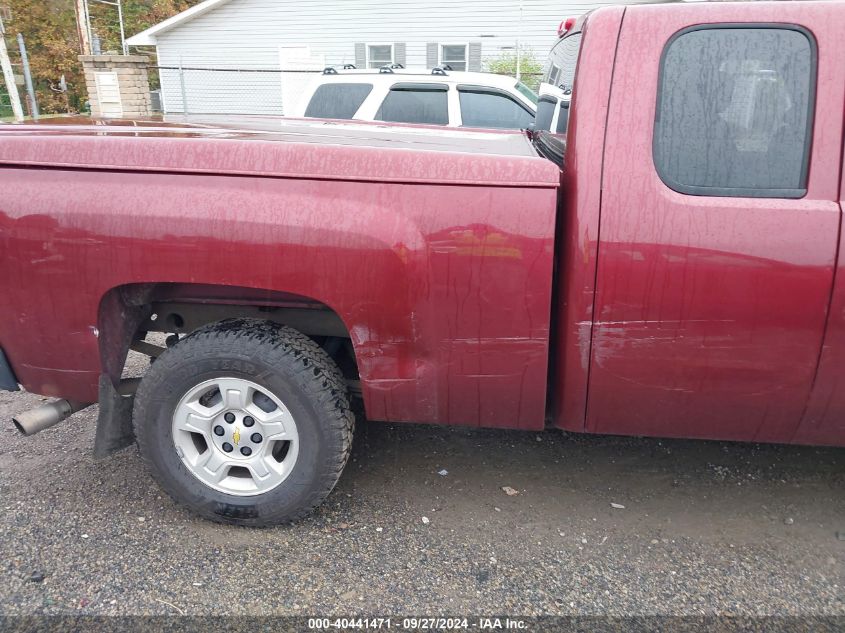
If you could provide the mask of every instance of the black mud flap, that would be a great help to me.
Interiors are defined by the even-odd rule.
[[[96,431],[94,450],[94,458],[101,459],[136,442],[132,424],[132,413],[134,401],[134,395],[120,395],[107,375],[101,374],[99,378],[99,414]]]

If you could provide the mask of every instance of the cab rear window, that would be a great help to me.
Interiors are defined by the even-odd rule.
[[[573,88],[581,42],[582,32],[576,32],[568,35],[559,41],[553,48],[550,54],[549,63],[544,82],[554,86],[565,92],[571,92]]]
[[[797,198],[805,195],[815,87],[816,49],[812,36],[802,28],[784,25],[709,25],[682,31],[667,43],[661,64],[654,132],[654,163],[663,181],[674,190],[692,195]]]
[[[352,119],[373,88],[373,84],[357,83],[333,83],[322,85],[318,87],[308,105],[305,113],[305,117],[343,119]]]

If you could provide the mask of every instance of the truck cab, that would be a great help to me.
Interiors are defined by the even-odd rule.
[[[582,431],[782,442],[842,442],[845,437],[845,402],[834,386],[844,369],[841,254],[843,104],[845,100],[845,50],[841,36],[845,7],[841,2],[756,3],[752,2],[618,7],[596,10],[583,23],[565,150],[561,151],[562,187],[559,297],[555,424]]]

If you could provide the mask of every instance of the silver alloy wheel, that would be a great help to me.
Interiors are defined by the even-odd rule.
[[[241,378],[221,377],[202,382],[191,389],[182,397],[175,410],[172,421],[172,437],[177,453],[189,471],[204,484],[220,492],[240,496],[251,496],[265,493],[275,488],[285,480],[292,470],[298,455],[299,437],[294,419],[280,399],[268,390],[255,383]]]

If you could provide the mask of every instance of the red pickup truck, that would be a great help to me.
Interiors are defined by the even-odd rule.
[[[367,417],[376,420],[734,440],[845,445],[845,255],[842,250],[845,2],[758,2],[614,7],[597,10],[582,23],[567,135],[294,121],[210,125],[122,121],[0,127],[0,384],[65,399],[14,418],[27,434],[48,426],[89,403],[100,402],[95,451],[101,454],[136,440],[153,475],[170,494],[208,519],[265,526],[301,517],[328,496],[346,462],[354,427],[349,398],[361,396]],[[121,378],[130,348],[155,358],[141,382]],[[166,347],[146,340],[150,332],[168,333]]]

